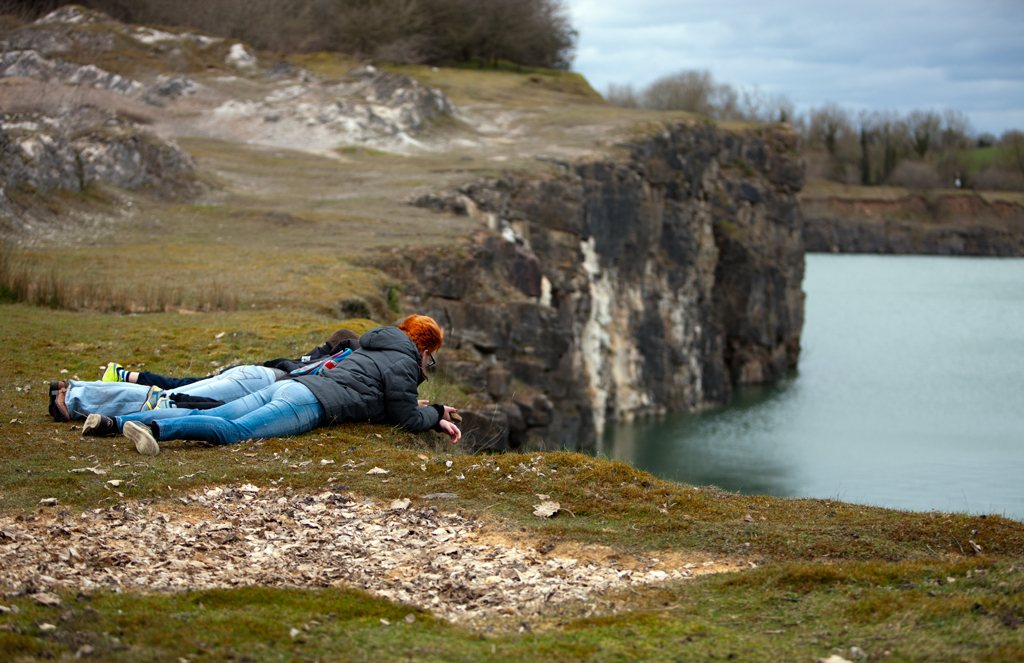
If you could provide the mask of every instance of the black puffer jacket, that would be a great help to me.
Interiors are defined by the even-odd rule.
[[[416,346],[407,334],[395,327],[378,327],[367,332],[359,339],[360,349],[356,350],[335,368],[315,376],[297,376],[293,378],[308,387],[326,411],[322,425],[352,422],[387,422],[400,425],[409,432],[418,432],[438,427],[444,408],[439,405],[418,407],[418,386],[425,378]]]

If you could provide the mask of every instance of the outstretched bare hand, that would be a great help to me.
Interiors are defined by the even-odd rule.
[[[449,434],[451,437],[451,442],[454,444],[458,443],[461,438],[461,432],[457,426],[450,422],[442,419],[439,423],[442,430]]]

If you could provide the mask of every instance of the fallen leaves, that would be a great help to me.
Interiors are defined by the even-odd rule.
[[[366,472],[367,475],[384,475],[389,474],[389,470],[388,470],[374,466],[373,468]]]
[[[545,501],[538,505],[534,505],[533,515],[534,515],[544,518],[550,518],[557,514],[561,508],[559,502],[549,501]]]
[[[412,604],[454,621],[514,612],[525,618],[550,604],[588,601],[592,593],[669,580],[682,580],[703,572],[654,568],[655,563],[634,569],[550,555],[555,546],[541,543],[536,548],[478,540],[482,524],[432,506],[414,507],[412,499],[403,498],[379,504],[328,491],[317,494],[297,494],[288,489],[247,485],[214,488],[190,494],[184,513],[167,512],[174,507],[128,501],[76,515],[52,514],[21,521],[0,515],[0,585],[18,593],[33,591],[36,602],[60,600],[55,591],[87,591],[102,587],[155,591],[175,591],[247,586],[357,587],[396,602]],[[428,500],[456,499],[454,492],[422,496]]]

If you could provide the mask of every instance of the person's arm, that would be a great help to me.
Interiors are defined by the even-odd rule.
[[[402,361],[395,364],[385,373],[384,396],[387,418],[409,432],[417,433],[437,427],[445,413],[443,406],[439,405],[420,406],[418,400],[419,366],[412,361]]]

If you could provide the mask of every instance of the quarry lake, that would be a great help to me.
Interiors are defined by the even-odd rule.
[[[1024,521],[1024,260],[955,257],[808,254],[805,281],[806,315],[799,368],[776,386],[740,389],[730,405],[695,414],[677,415],[609,426],[601,442],[600,452],[662,477],[749,494],[839,499],[843,501],[917,511],[932,510],[1000,514]]]

